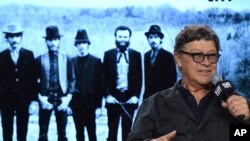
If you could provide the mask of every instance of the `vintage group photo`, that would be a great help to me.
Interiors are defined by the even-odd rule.
[[[250,9],[248,5],[250,0],[174,0],[130,0],[126,1],[120,0],[45,0],[41,1],[27,0],[0,1],[0,141],[208,141],[231,141],[230,132],[231,125],[250,125]]]

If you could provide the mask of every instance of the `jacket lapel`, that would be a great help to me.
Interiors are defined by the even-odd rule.
[[[134,55],[132,51],[132,49],[131,51],[128,47],[128,55],[127,53],[128,61],[128,65],[129,69],[128,67],[128,72],[131,72],[131,70],[133,62],[132,60],[134,60],[133,54]]]
[[[64,94],[65,93],[66,93],[68,86],[67,73],[68,75],[67,68],[67,56],[59,52],[58,53],[58,67],[59,77],[59,81],[61,88]]]
[[[10,50],[8,48],[5,53],[6,54],[6,58],[8,62],[7,64],[11,64],[13,67],[15,65],[12,59],[10,54]]]
[[[23,57],[25,57],[24,53],[25,54],[24,50],[21,48],[19,52],[19,57],[17,61],[17,65],[20,66],[23,64],[23,61],[27,60]]]
[[[151,51],[145,54],[145,65],[148,66],[150,65],[150,55],[152,51],[151,49]]]
[[[174,93],[170,93],[165,100],[165,103],[173,108],[177,111],[188,117],[193,121],[197,123],[196,119],[192,112],[189,108],[188,106],[182,97],[180,92],[177,90],[173,90]],[[217,108],[220,107],[220,102],[216,96],[214,95],[212,95],[210,103],[208,108],[196,131],[197,132],[203,128],[212,118],[221,113],[223,113],[223,108]],[[174,88],[176,88],[175,86]]]
[[[162,59],[161,58],[163,53],[163,49],[161,48],[158,52],[158,53],[155,59],[154,65],[155,65],[159,64],[158,66],[162,64],[160,64],[159,63]],[[164,59],[164,61],[165,61],[165,60]]]
[[[111,64],[113,64],[113,68],[117,74],[117,49],[115,49],[112,51],[111,58]]]
[[[200,124],[197,130],[198,131],[208,122],[212,119],[210,118],[212,118],[219,113],[221,113],[221,109],[219,108],[218,108],[220,103],[215,95],[212,95],[210,103],[208,108],[204,116],[203,116],[204,118],[202,119]]]
[[[165,103],[170,106],[177,111],[188,117],[193,121],[196,122],[196,119],[192,112],[189,108],[188,106],[182,97],[180,92],[178,90],[174,90],[175,93],[171,93],[167,99],[166,97]]]
[[[78,61],[79,57],[75,57],[74,59],[73,57],[74,67],[76,73],[76,76],[80,76],[80,67]]]

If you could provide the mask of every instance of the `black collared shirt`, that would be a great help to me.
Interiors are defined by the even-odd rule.
[[[200,101],[198,105],[194,97],[188,90],[184,88],[179,85],[178,86],[178,87],[181,92],[181,94],[186,103],[196,118],[197,122],[200,123],[207,110],[208,107],[211,100],[211,95],[212,95],[210,91],[205,97],[203,97]]]
[[[59,82],[59,78],[58,63],[58,56],[56,52],[49,52],[50,62],[50,71],[49,82],[50,90],[54,91],[58,91],[60,87]]]

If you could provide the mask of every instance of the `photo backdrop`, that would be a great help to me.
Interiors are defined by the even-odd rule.
[[[24,27],[23,43],[23,47],[32,50],[36,57],[41,54],[48,51],[43,37],[45,34],[45,28],[49,25],[57,25],[63,37],[61,39],[61,49],[70,55],[75,56],[77,52],[74,46],[74,40],[76,32],[79,28],[83,28],[87,30],[91,42],[90,49],[90,53],[102,59],[105,51],[111,48],[115,47],[114,36],[114,31],[117,26],[122,25],[128,25],[132,30],[131,44],[130,47],[141,52],[143,54],[150,49],[144,34],[152,24],[158,24],[162,29],[165,36],[163,40],[163,47],[172,53],[176,35],[185,25],[194,24],[205,24],[211,26],[216,32],[220,38],[222,51],[220,51],[221,57],[219,61],[219,73],[226,79],[232,81],[236,88],[241,94],[250,98],[250,19],[250,0],[151,0],[91,0],[33,0],[9,0],[0,2],[0,29],[2,32],[6,24],[13,23],[19,23]],[[3,33],[0,40],[0,51],[8,47]]]

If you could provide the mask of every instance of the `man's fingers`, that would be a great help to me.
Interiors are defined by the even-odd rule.
[[[176,130],[173,130],[173,131],[165,135],[155,139],[150,140],[152,141],[171,141],[176,135]]]
[[[65,111],[69,108],[67,106],[61,105],[57,107],[58,111]]]
[[[225,102],[223,100],[221,104],[223,108],[228,108],[228,104]]]
[[[62,111],[63,110],[63,106],[61,105],[57,107],[58,111]]]
[[[176,136],[176,130],[173,131],[166,135],[166,139],[170,141],[172,139]]]

